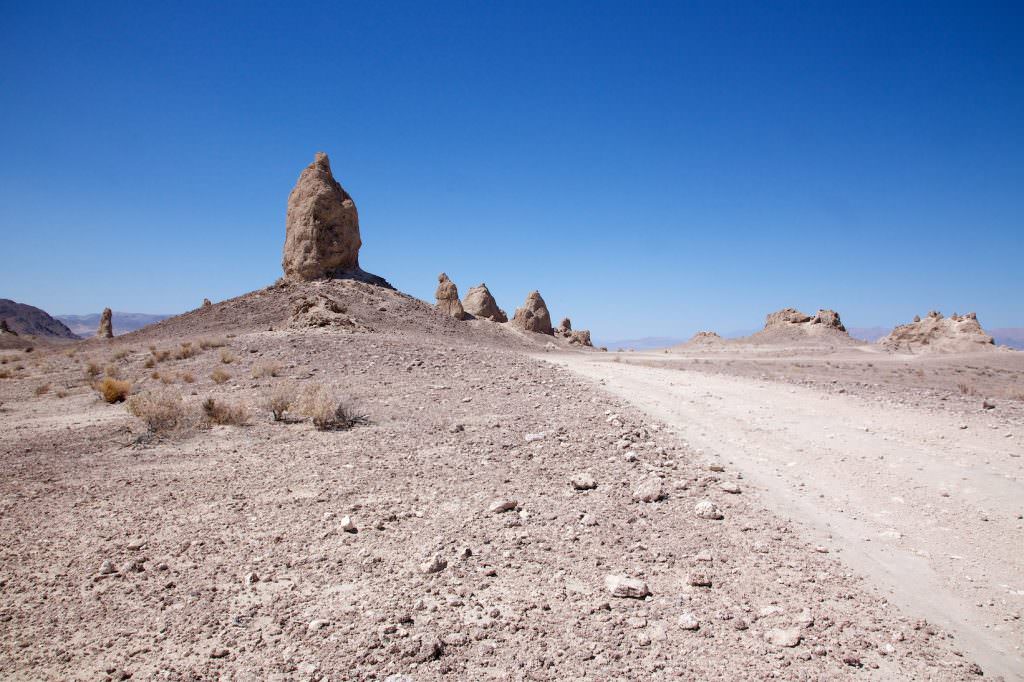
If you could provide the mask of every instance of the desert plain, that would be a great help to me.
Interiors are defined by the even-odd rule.
[[[49,339],[4,331],[0,363],[0,634],[0,673],[5,679],[534,680],[593,679],[918,680],[1021,679],[1024,629],[1024,354],[991,344],[974,316],[927,315],[877,345],[850,340],[834,311],[771,313],[759,334],[731,342],[706,333],[680,346],[648,352],[601,351],[566,319],[556,328],[539,292],[510,317],[497,308],[483,284],[463,301],[448,276],[440,276],[436,305],[410,297],[358,268],[359,231],[354,205],[319,154],[290,196],[283,278],[270,286],[114,337],[107,314],[96,339]]]

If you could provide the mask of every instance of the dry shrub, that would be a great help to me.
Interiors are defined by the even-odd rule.
[[[7,369],[2,369],[4,370],[0,370],[0,379],[7,379],[12,377],[13,376],[11,371]]]
[[[112,361],[117,361],[125,359],[131,352],[129,349],[123,349],[114,353],[112,357]]]
[[[190,372],[183,372],[180,376],[181,380],[185,383],[191,384],[195,382],[195,376]]]
[[[179,360],[191,358],[196,355],[197,351],[193,346],[191,342],[181,342],[179,349],[175,354],[175,358]]]
[[[127,408],[129,413],[143,421],[151,433],[162,435],[185,429],[191,421],[180,395],[172,391],[163,390],[158,392],[142,394],[134,396],[128,401]]]
[[[164,372],[166,373],[161,374],[159,379],[164,385],[168,385],[174,383],[174,378],[172,374],[168,372]]]
[[[243,405],[237,404],[233,405],[222,401],[218,401],[211,397],[204,400],[202,404],[202,408],[205,418],[209,423],[221,425],[242,425],[246,423],[249,417],[247,408]]]
[[[171,350],[158,350],[154,347],[150,348],[152,358],[157,362],[164,362],[169,358],[171,354]]]
[[[961,395],[976,395],[977,392],[973,386],[964,382],[960,382],[956,385]]]
[[[161,375],[159,371],[154,371],[150,374],[150,378],[154,380],[159,380]]]
[[[112,378],[120,378],[120,369],[114,365],[107,365],[104,369],[104,376]]]
[[[44,385],[37,386],[34,392],[36,396],[40,396],[44,395],[49,392],[50,388],[50,384],[42,384]]]
[[[204,350],[215,348],[219,348],[223,347],[227,345],[227,340],[219,338],[213,339],[202,339],[199,343],[200,348]]]
[[[222,349],[219,355],[221,363],[226,364],[230,364],[234,362],[236,358],[230,351],[226,349]]]
[[[281,421],[285,413],[292,407],[296,400],[296,391],[294,387],[286,384],[282,384],[274,387],[265,401],[265,408],[272,413],[274,421]]]
[[[68,391],[62,388],[63,389],[58,389],[55,393],[56,397],[62,399],[67,397],[68,395]]]
[[[154,367],[156,363],[155,359],[152,356],[148,358],[147,359],[144,364],[144,367],[148,369]]]
[[[252,378],[259,378],[276,377],[281,368],[278,364],[271,362],[263,361],[256,364],[252,369],[251,374]]]
[[[315,428],[322,431],[337,430],[344,430],[366,421],[365,417],[355,411],[345,403],[337,399],[330,390],[321,384],[314,384],[307,389],[301,401],[300,409],[303,414],[311,419]]]
[[[222,384],[232,377],[231,375],[225,371],[219,368],[217,368],[211,373],[210,377],[217,385]]]
[[[87,364],[85,371],[86,377],[89,379],[93,379],[98,376],[102,371],[100,366],[96,362],[90,361]]]
[[[108,376],[99,382],[96,387],[104,401],[111,404],[125,401],[132,388],[131,384],[126,381],[122,381]]]

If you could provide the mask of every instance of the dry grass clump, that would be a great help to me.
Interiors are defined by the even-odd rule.
[[[214,382],[216,384],[222,384],[232,377],[230,374],[222,369],[218,368],[211,373],[210,377]]]
[[[204,339],[200,340],[199,345],[201,349],[205,350],[213,348],[220,348],[226,346],[228,342],[226,339],[218,338],[212,339]]]
[[[55,393],[56,397],[62,399],[67,397],[68,395],[68,391],[62,388],[63,389],[58,389]]]
[[[230,351],[226,349],[222,349],[219,355],[221,363],[226,364],[230,364],[234,362],[236,358]]]
[[[269,395],[265,400],[264,405],[267,410],[271,412],[274,421],[281,421],[285,413],[296,403],[296,391],[294,387],[286,384],[282,384],[274,387]]]
[[[93,361],[89,361],[86,366],[85,372],[87,379],[92,379],[96,378],[100,374],[102,370],[99,364]]]
[[[156,362],[155,358],[151,356],[151,357],[147,358],[147,359],[144,364],[144,367],[148,369],[155,367]]]
[[[36,387],[34,391],[35,395],[40,396],[44,395],[49,392],[50,388],[50,384],[43,384]]]
[[[251,374],[252,378],[259,378],[276,377],[280,370],[280,366],[276,363],[263,361],[256,364],[252,369]]]
[[[159,380],[165,385],[173,384],[174,380],[173,374],[167,372],[164,373],[160,374]]]
[[[156,363],[163,362],[170,358],[171,354],[171,350],[159,350],[154,347],[150,347],[151,357]]]
[[[964,382],[959,382],[957,386],[959,392],[963,395],[975,395],[978,393],[973,386]]]
[[[115,403],[124,402],[131,391],[132,386],[129,382],[116,379],[108,376],[96,384],[96,388],[105,402],[112,404]]]
[[[120,378],[120,370],[117,366],[113,365],[107,365],[104,369],[104,376],[112,378]]]
[[[11,371],[11,370],[5,368],[5,369],[0,370],[0,379],[7,379],[12,377],[13,375]]]
[[[121,349],[113,354],[112,361],[117,361],[125,359],[132,351],[128,349]]]
[[[127,405],[128,412],[143,421],[151,433],[161,435],[181,430],[190,425],[191,421],[180,395],[172,391],[163,390],[155,393],[149,393],[132,396]]]
[[[233,405],[222,401],[218,401],[211,397],[204,400],[202,404],[202,408],[205,418],[209,423],[221,425],[243,425],[248,421],[249,415],[247,408],[243,405],[237,404]]]
[[[195,376],[190,372],[184,372],[180,374],[180,379],[185,383],[190,384],[195,382]]]
[[[339,430],[348,429],[358,424],[367,422],[365,416],[357,412],[344,402],[337,399],[330,390],[321,384],[314,384],[305,392],[300,403],[300,409],[303,414],[311,419],[315,428],[322,431]]]
[[[191,358],[195,356],[198,351],[193,346],[192,342],[181,342],[180,346],[175,354],[175,358],[179,360]]]

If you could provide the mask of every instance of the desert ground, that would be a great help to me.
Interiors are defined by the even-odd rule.
[[[358,281],[280,283],[119,337],[6,350],[0,356],[0,453],[6,474],[0,487],[0,674],[7,679],[539,679],[1019,679],[1022,673],[1022,419],[1020,354],[995,351],[976,357],[913,357],[848,348],[816,351],[751,348],[676,350],[666,353],[603,353],[486,320],[459,320],[404,294]],[[294,402],[276,421],[266,403],[278,391],[314,395],[318,389],[344,402],[358,418],[339,430],[320,430]],[[133,398],[162,396],[181,413],[173,428],[154,428]],[[128,402],[107,403],[94,388],[107,378],[131,384]],[[202,407],[211,397],[228,415]]]

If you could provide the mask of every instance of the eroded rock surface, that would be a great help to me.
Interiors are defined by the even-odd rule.
[[[113,338],[112,319],[112,312],[110,308],[105,308],[102,312],[96,336],[99,338]]]
[[[286,238],[282,262],[285,278],[296,280],[310,280],[331,277],[346,271],[359,269],[358,255],[361,244],[358,214],[353,200],[333,176],[327,154],[318,152],[313,163],[302,172],[288,199],[286,223]]]
[[[503,323],[508,321],[506,313],[498,307],[497,303],[484,282],[480,285],[470,288],[462,302],[463,309],[467,313],[481,319],[488,319],[495,322]]]
[[[522,307],[516,310],[512,322],[524,330],[553,336],[553,331],[550,314],[543,299],[538,291],[533,291],[527,297]]]
[[[888,335],[879,340],[879,344],[891,350],[935,352],[968,352],[972,350],[994,349],[994,339],[984,331],[973,312],[961,316],[954,313],[949,317],[944,317],[939,311],[931,311],[923,319],[915,317],[915,322],[898,326]]]
[[[454,282],[451,281],[446,274],[442,272],[438,277],[438,286],[435,292],[436,304],[437,308],[446,314],[457,320],[461,320],[465,318],[465,312],[459,298],[458,290]]]

